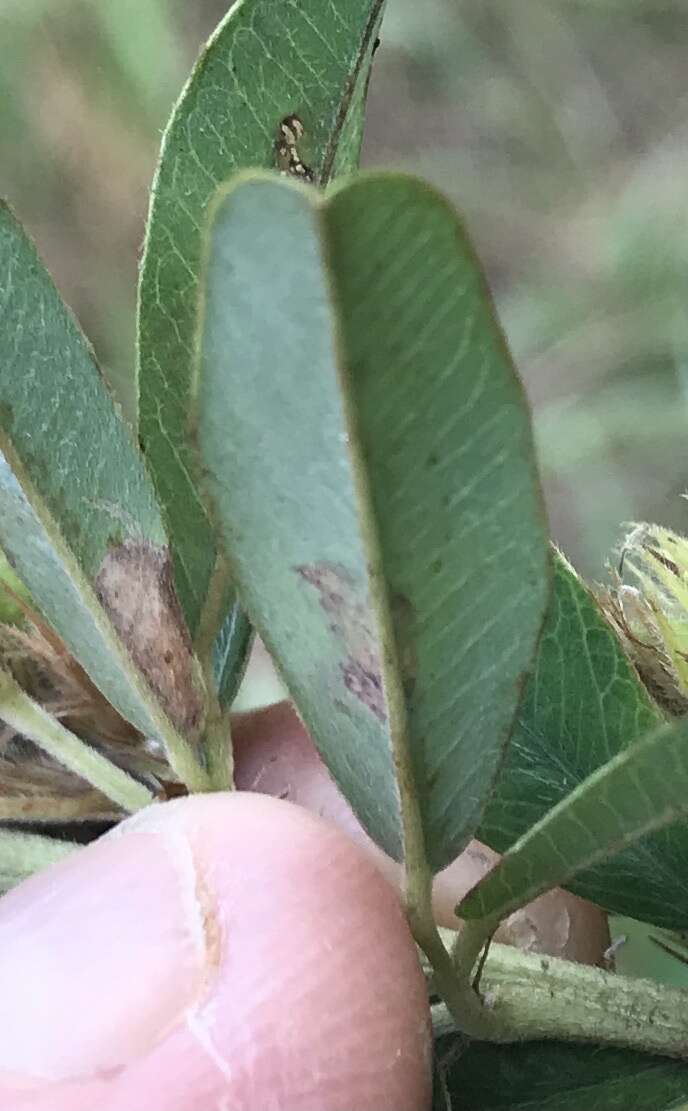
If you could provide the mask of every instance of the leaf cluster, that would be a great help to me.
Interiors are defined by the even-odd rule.
[[[2,719],[123,813],[177,792],[227,786],[229,715],[254,628],[263,638],[330,772],[374,840],[406,866],[410,917],[424,937],[431,876],[458,855],[476,833],[506,855],[464,901],[459,913],[489,927],[536,895],[562,883],[614,912],[677,930],[688,925],[688,771],[686,723],[669,719],[650,696],[596,598],[549,542],[527,403],[461,220],[445,199],[417,179],[395,174],[348,176],[357,165],[368,79],[381,16],[377,0],[289,3],[243,0],[216,30],[183,91],[165,133],[153,190],[139,286],[137,429],[125,425],[100,376],[91,350],[9,208],[0,208],[0,543],[28,592],[34,628],[47,630],[56,660],[72,660],[81,692],[106,701],[120,723],[107,741],[94,726],[69,729],[5,661],[0,697]],[[438,1107],[451,1107],[456,1075],[475,1108],[562,1108],[628,1106],[667,1107],[686,1090],[681,1066],[614,1050],[601,1053],[555,1044],[508,1050],[475,1044],[450,1067],[438,1051]],[[9,883],[63,851],[58,845],[7,832],[0,844],[0,872]],[[36,820],[56,814],[36,791],[23,812]],[[19,758],[6,768],[7,793],[28,800],[17,784]]]

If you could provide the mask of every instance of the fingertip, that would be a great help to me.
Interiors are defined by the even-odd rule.
[[[57,915],[62,948],[54,949],[50,997],[60,1000],[61,1013],[49,1002],[50,1023],[44,1022],[40,987],[3,1059],[5,1090],[28,1102],[0,1102],[0,1108],[79,1111],[83,1094],[104,1111],[130,1111],[133,1106],[155,1106],[156,1111],[210,1111],[229,1098],[238,1110],[273,1105],[293,1111],[385,1111],[416,1111],[429,1103],[429,1042],[427,997],[415,950],[395,894],[358,849],[338,831],[295,806],[266,797],[238,793],[185,799],[140,813],[109,836],[16,891],[9,917],[0,903],[0,929],[5,921],[11,945],[19,915],[33,942],[48,952],[48,936],[41,933],[40,918]],[[121,906],[116,932],[133,946],[128,976],[122,950],[114,961],[104,956],[119,944],[106,915],[115,901]],[[138,938],[130,931],[143,915],[145,876],[156,861],[146,921]],[[85,1026],[74,1009],[84,1005],[95,1027],[80,1058]],[[74,993],[69,982],[75,976],[84,980],[92,994]],[[27,964],[32,947],[14,951]],[[117,994],[116,1023],[109,1003]],[[29,1055],[18,1048],[27,1042],[33,1047]],[[155,1003],[141,1007],[152,992]]]

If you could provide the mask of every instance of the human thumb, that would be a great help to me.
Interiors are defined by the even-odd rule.
[[[357,846],[337,830],[292,804],[263,796],[237,793],[190,798],[154,806],[123,823],[117,830],[14,889],[0,903],[0,1111],[286,1111],[426,1111],[430,1104],[428,1002],[415,950],[396,895]]]

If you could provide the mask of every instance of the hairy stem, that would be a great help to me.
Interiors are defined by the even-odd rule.
[[[233,788],[233,763],[229,714],[224,714],[214,691],[209,691],[204,742],[207,756],[208,773],[213,790],[229,790]]]
[[[204,681],[206,706],[204,743],[209,777],[213,790],[225,790],[233,787],[231,734],[228,716],[223,714],[216,689],[214,669],[214,646],[226,608],[226,602],[230,579],[229,565],[223,552],[218,551],[198,629],[196,640],[196,652],[201,668]]]
[[[453,1022],[455,1028],[476,1039],[492,1041],[502,1041],[500,1023],[490,1010],[486,1008],[474,990],[468,976],[461,976],[458,971],[441,935],[451,931],[439,931],[434,922],[430,931],[413,930],[415,939],[428,961],[427,969],[433,988],[442,998],[448,1014]]]
[[[451,1026],[472,1037],[503,1043],[542,1039],[551,1039],[598,1043],[679,1058],[688,1057],[688,990],[667,987],[652,981],[623,977],[600,969],[539,954],[526,953],[509,946],[492,943],[482,970],[480,985],[481,1000],[473,995],[482,1015],[471,1005],[467,1015],[459,1013],[449,1000],[433,1009],[433,1024],[445,1033]],[[463,942],[462,955],[481,952],[482,944],[477,929]]]

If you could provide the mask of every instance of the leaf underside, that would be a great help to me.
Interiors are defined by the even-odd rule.
[[[328,201],[271,177],[253,177],[233,186],[216,209],[209,255],[199,380],[198,434],[210,489],[243,602],[282,670],[302,716],[340,786],[371,833],[394,857],[402,852],[398,792],[415,788],[397,781],[398,765],[389,736],[400,724],[388,716],[392,692],[401,692],[430,862],[437,869],[459,852],[474,829],[503,748],[544,611],[548,587],[548,547],[534,467],[527,409],[489,305],[478,269],[452,209],[434,192],[413,179],[372,174],[333,192]]]

